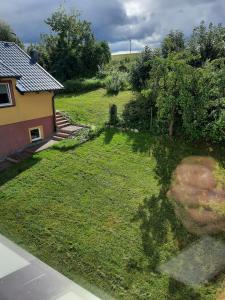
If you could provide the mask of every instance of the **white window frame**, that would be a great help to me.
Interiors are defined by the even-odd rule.
[[[43,139],[42,136],[41,128],[39,127],[34,127],[36,128],[31,128],[29,129],[31,142],[33,143],[34,142],[39,141]],[[39,138],[36,138],[32,139],[32,134],[30,133],[34,130],[38,130],[39,132]]]
[[[0,86],[3,85],[7,87],[7,92],[9,99],[9,103],[5,104],[0,104],[0,107],[5,107],[12,106],[13,104],[11,92],[10,88],[10,84],[8,83],[2,82],[1,84],[0,82]]]

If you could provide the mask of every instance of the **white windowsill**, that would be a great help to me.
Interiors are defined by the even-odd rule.
[[[0,105],[0,109],[2,107],[9,107],[14,105],[11,103],[8,104]]]
[[[34,142],[41,141],[42,140],[41,136],[40,138],[33,139],[32,142],[33,143]]]

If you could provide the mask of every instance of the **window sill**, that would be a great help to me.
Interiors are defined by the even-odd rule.
[[[38,139],[34,139],[30,142],[33,143],[38,142],[43,140],[41,139],[43,138],[36,138]]]
[[[0,109],[3,108],[7,108],[16,106],[13,104],[9,104],[7,105],[0,105]]]

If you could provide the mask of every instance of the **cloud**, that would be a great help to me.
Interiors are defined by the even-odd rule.
[[[91,21],[96,37],[99,39],[107,40],[110,44],[113,51],[123,51],[129,49],[129,39],[133,40],[133,50],[140,50],[147,44],[153,47],[157,47],[160,43],[163,37],[172,29],[182,30],[186,36],[190,35],[193,27],[199,24],[201,20],[205,20],[207,23],[211,21],[215,23],[224,22],[224,18],[225,4],[224,0],[126,0],[113,0],[109,1],[103,0],[67,0],[65,3],[68,9],[75,6],[82,12],[83,18]],[[62,3],[62,1],[50,0],[12,0],[1,3],[0,18],[5,20],[11,24],[15,31],[26,43],[38,41],[40,33],[47,32],[48,28],[43,21]]]

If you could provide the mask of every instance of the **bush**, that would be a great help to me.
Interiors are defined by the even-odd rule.
[[[68,93],[79,93],[92,91],[97,89],[103,87],[103,83],[102,80],[94,78],[90,79],[74,79],[64,82],[65,91]]]
[[[132,66],[130,73],[130,82],[133,90],[136,91],[140,91],[146,87],[147,82],[150,78],[150,74],[155,56],[155,54],[150,48],[146,47],[145,49],[137,59],[136,63]]]
[[[129,88],[128,74],[126,73],[118,72],[114,71],[113,73],[106,78],[105,83],[105,87],[107,91],[108,94],[112,94],[117,95],[120,91],[125,90]]]
[[[126,104],[123,113],[123,118],[125,126],[129,128],[143,130],[149,130],[151,126],[152,120],[151,121],[152,116],[151,103],[150,99],[146,98],[141,95],[137,95],[137,99],[133,100]]]
[[[98,71],[96,75],[96,78],[99,79],[104,79],[107,75],[107,71],[102,66],[98,66]]]
[[[224,143],[225,141],[225,111],[222,111],[220,115],[216,119],[211,122],[207,124],[203,130],[203,135],[206,141],[212,141],[215,143]]]

